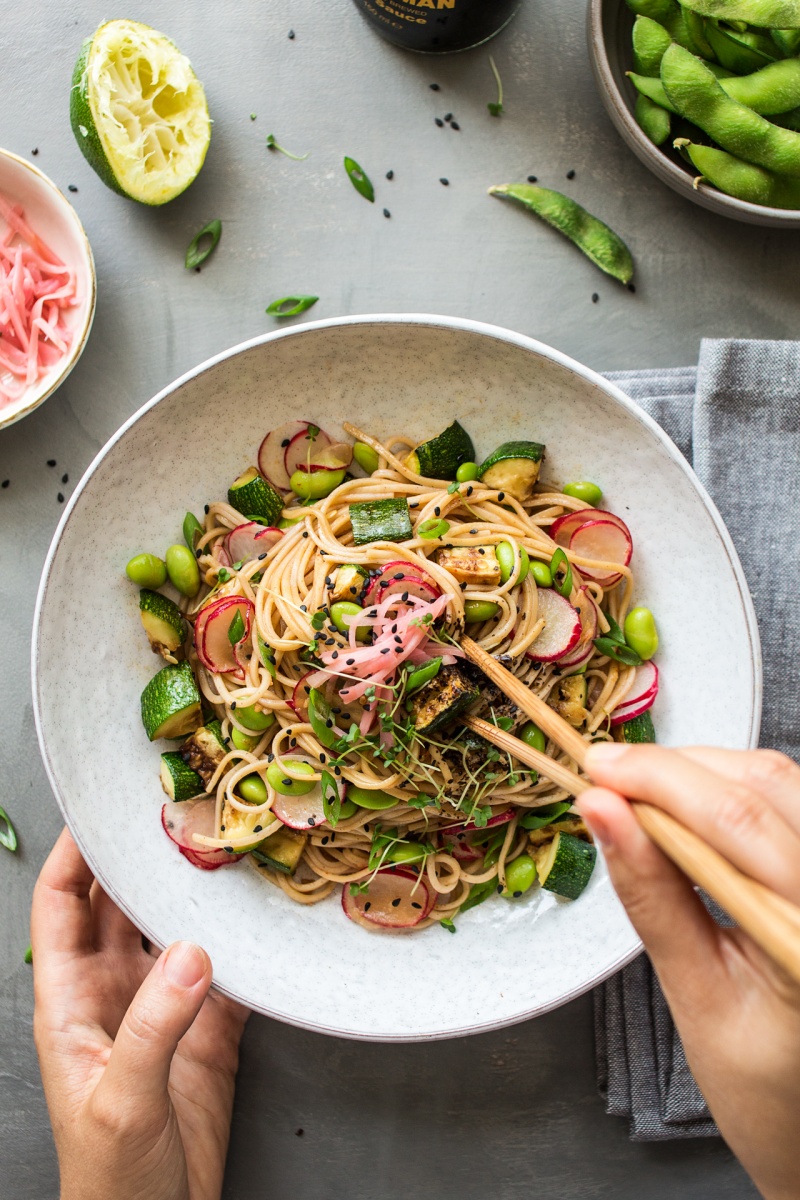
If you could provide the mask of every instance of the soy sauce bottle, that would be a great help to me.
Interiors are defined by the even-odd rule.
[[[495,35],[510,21],[520,6],[522,0],[353,0],[362,15],[384,38],[401,47],[419,52],[442,53],[461,51],[481,44]]]

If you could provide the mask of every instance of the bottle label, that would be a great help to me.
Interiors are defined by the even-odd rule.
[[[477,45],[491,37],[505,25],[519,6],[520,0],[353,0],[361,12],[388,40],[411,49],[427,51],[454,51]]]

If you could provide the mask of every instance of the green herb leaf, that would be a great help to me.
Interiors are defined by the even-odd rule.
[[[268,644],[263,641],[261,637],[257,633],[257,642],[260,658],[262,663],[273,678],[276,678],[276,663],[274,651]]]
[[[220,239],[221,233],[221,221],[217,219],[211,221],[198,232],[188,246],[185,257],[185,269],[192,269],[202,264],[210,255],[216,247]]]
[[[439,923],[441,927],[451,933],[455,934],[457,930],[453,921],[451,918],[443,918]]]
[[[278,151],[294,161],[303,161],[308,158],[310,151],[302,155],[297,155],[290,152],[277,142],[273,134],[268,134],[266,140],[267,149]]]
[[[608,637],[594,638],[594,645],[600,653],[606,655],[616,661],[629,666],[637,666],[641,664],[642,660],[636,651],[626,645],[617,642]]]
[[[356,895],[367,893],[369,889],[369,881],[363,881],[359,883],[357,882],[349,884],[349,891],[351,896],[358,896]]]
[[[312,441],[316,440],[321,431],[320,427],[312,424],[308,424],[306,430],[306,439]]]
[[[2,807],[0,807],[0,843],[8,850],[12,853],[16,851],[18,844],[16,832],[12,823],[8,815]]]
[[[318,632],[323,629],[326,618],[326,612],[319,610],[309,618],[312,629]]]
[[[280,318],[294,316],[306,311],[318,301],[319,297],[311,295],[292,295],[275,300],[268,305],[265,311],[266,313]]]
[[[30,943],[24,955],[24,962],[30,965],[33,961],[32,948]]]
[[[478,806],[472,814],[472,821],[477,828],[485,828],[492,814],[491,806],[487,805],[482,807]],[[485,778],[494,778],[494,773],[487,773]]]
[[[324,769],[321,774],[321,788],[325,818],[333,828],[336,828],[341,815],[341,798],[335,777]]]
[[[231,576],[230,572],[224,567],[220,567],[217,577],[217,583],[224,583],[230,580]]]
[[[358,192],[370,202],[374,202],[374,187],[370,180],[366,174],[355,160],[346,156],[344,158],[344,167],[353,185]]]
[[[626,641],[624,633],[622,629],[611,615],[606,614],[606,618],[610,627],[607,637],[613,641],[624,645]]]
[[[422,809],[434,805],[435,801],[433,797],[424,794],[420,794],[415,797],[404,798],[404,803],[413,808]]]
[[[489,54],[489,62],[496,81],[498,93],[497,102],[488,102],[487,107],[492,116],[498,117],[503,113],[503,91],[501,79],[493,57]]]
[[[421,523],[416,532],[423,538],[428,539],[437,539],[445,536],[450,528],[450,524],[447,520],[432,518]]]
[[[552,556],[550,567],[553,578],[553,586],[556,591],[565,598],[569,600],[573,586],[573,576],[572,569],[565,551],[560,546]],[[561,568],[565,568],[563,577],[559,580],[557,573]]]
[[[447,493],[451,495],[456,493],[459,489],[460,485],[459,481],[455,480],[449,485],[447,489]]]
[[[193,513],[187,512],[184,519],[182,529],[184,539],[188,548],[194,552],[197,541],[204,533],[204,528]]]
[[[241,641],[245,633],[245,624],[240,610],[237,609],[236,613],[230,623],[228,630],[228,638],[232,646],[234,646]]]

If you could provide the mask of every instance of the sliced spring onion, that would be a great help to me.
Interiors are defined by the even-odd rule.
[[[571,805],[569,801],[565,801],[538,807],[522,817],[519,823],[521,827],[527,830],[541,829],[556,820],[570,809]]]
[[[594,645],[600,653],[628,666],[636,666],[641,665],[642,659],[635,650],[608,637],[602,637],[594,640]]]
[[[623,631],[616,621],[610,614],[605,614],[610,628],[606,637],[615,642],[624,645],[625,643],[625,636]]]
[[[206,260],[216,247],[220,239],[222,226],[220,220],[214,219],[201,229],[195,236],[187,249],[185,257],[185,269],[192,269],[200,265]],[[204,243],[201,248],[200,242]]]
[[[278,151],[294,161],[303,161],[308,157],[310,152],[302,155],[293,154],[286,149],[277,142],[273,134],[269,134],[266,139],[266,144],[269,149]]]
[[[321,786],[324,814],[326,819],[334,829],[337,825],[341,815],[342,803],[339,790],[334,776],[324,769],[321,774]]]
[[[0,843],[8,850],[12,853],[16,851],[18,843],[15,829],[9,817],[3,808],[0,806]]]
[[[30,943],[25,953],[24,960],[25,963],[30,965],[33,961],[32,948]]]
[[[275,679],[277,671],[274,650],[257,634],[257,642],[260,659],[270,675]]]
[[[373,184],[357,162],[352,158],[344,156],[344,167],[353,185],[358,192],[370,202],[374,202],[375,197]]]
[[[569,599],[573,586],[573,576],[572,569],[565,551],[560,546],[553,555],[550,564],[550,568],[553,578],[553,588],[565,598]],[[563,566],[566,570],[562,579],[558,580],[557,573]]]
[[[418,528],[417,532],[421,538],[432,539],[440,538],[446,535],[450,528],[450,523],[443,519],[432,518],[423,522]]]
[[[413,693],[436,677],[442,664],[441,656],[430,660],[415,668],[408,674],[406,690],[406,695]]]
[[[228,639],[233,646],[240,642],[245,632],[245,626],[241,611],[237,609],[228,629]]]
[[[305,311],[318,301],[319,297],[310,295],[292,295],[271,302],[265,310],[267,314],[279,317],[287,317],[297,315]]]

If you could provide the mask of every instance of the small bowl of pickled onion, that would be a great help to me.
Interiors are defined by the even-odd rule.
[[[29,414],[54,392],[74,367],[87,341],[95,310],[96,282],[92,250],[76,211],[56,185],[33,164],[0,148],[0,430]]]

